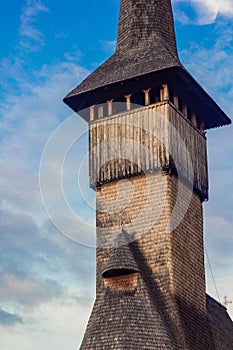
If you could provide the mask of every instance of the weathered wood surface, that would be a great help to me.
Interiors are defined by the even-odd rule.
[[[195,189],[201,193],[205,200],[208,196],[208,180],[207,167],[206,138],[193,126],[191,122],[184,117],[170,102],[166,101],[133,110],[96,120],[90,123],[90,164],[90,183],[93,188],[97,186],[110,181],[143,173],[151,172],[162,169],[168,169],[175,168],[180,178],[186,179],[189,183],[193,184]]]

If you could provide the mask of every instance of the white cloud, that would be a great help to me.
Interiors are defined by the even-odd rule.
[[[232,273],[233,259],[233,222],[222,217],[218,216],[207,216],[205,221],[206,231],[207,231],[206,238],[206,247],[209,254],[210,259],[217,277],[221,277],[226,275]]]
[[[197,79],[207,90],[212,96],[217,96],[218,101],[221,105],[229,114],[233,114],[233,104],[228,102],[231,101],[233,96],[233,88],[232,84],[233,78],[232,61],[233,39],[233,30],[223,24],[221,30],[217,32],[218,36],[217,40],[212,45],[210,48],[202,47],[197,44],[191,43],[189,48],[180,53],[183,61],[187,67],[194,75]]]
[[[21,349],[35,350],[48,347],[46,340],[52,344],[51,348],[62,349],[68,345],[63,333],[68,335],[70,348],[76,348],[78,341],[77,334],[81,333],[79,326],[83,328],[94,294],[94,251],[80,247],[59,234],[48,220],[41,203],[38,182],[38,172],[41,155],[45,144],[50,134],[61,121],[72,113],[62,101],[64,94],[77,84],[88,73],[86,69],[68,61],[43,66],[40,70],[28,73],[24,67],[24,63],[18,59],[5,59],[0,65],[2,90],[5,98],[0,101],[1,120],[0,125],[0,162],[1,166],[0,183],[0,261],[0,284],[1,308],[5,312],[2,317],[8,318],[8,327],[4,326],[4,338],[0,326],[1,338],[1,346],[8,349],[16,346]],[[72,331],[70,326],[76,316],[77,320],[73,325]],[[3,72],[10,72],[11,79]],[[34,15],[29,10],[27,16]],[[90,288],[90,280],[93,286]]]
[[[202,25],[207,24],[214,23],[218,15],[222,15],[228,17],[233,17],[233,0],[224,0],[220,1],[212,0],[173,0],[173,3],[181,3],[185,4],[187,3],[192,6],[196,13],[196,17],[194,20],[190,18],[182,11],[180,11],[178,17],[177,15],[177,20],[183,23],[194,23]]]
[[[4,102],[0,102],[0,112],[3,117],[0,124],[0,133],[3,139],[1,146],[1,159],[7,158],[8,162],[9,160],[21,169],[25,163],[27,168],[33,168],[35,165],[34,160],[36,156],[40,156],[45,143],[51,132],[59,123],[64,117],[70,113],[62,101],[65,93],[88,73],[85,69],[70,62],[60,62],[54,65],[43,66],[41,70],[33,73],[33,76],[27,75],[24,70],[22,63],[15,66],[15,71],[11,73],[16,77],[20,89],[16,91],[9,90],[6,94]],[[11,63],[4,62],[4,69],[7,70],[8,66],[12,69]],[[21,71],[25,72],[24,73],[21,80]]]
[[[0,294],[1,303],[7,302],[8,303],[17,303],[23,307],[27,307],[31,308],[43,302],[47,303],[52,299],[59,297],[61,298],[64,292],[61,286],[55,281],[46,279],[42,279],[38,277],[28,278],[18,278],[12,275],[7,275],[1,278]]]
[[[108,41],[101,40],[100,42],[102,47],[102,50],[108,54],[112,54],[115,50],[116,46],[116,40]]]
[[[69,349],[78,349],[82,339],[82,331],[86,326],[89,315],[89,311],[92,306],[92,300],[87,303],[78,304],[71,300],[67,299],[63,302],[56,300],[48,304],[42,305],[36,310],[32,310],[31,314],[24,318],[24,324],[16,326],[13,330],[9,328],[4,328],[4,332],[1,332],[1,349],[12,349],[14,348],[26,350],[54,349],[58,350]]]
[[[11,326],[16,324],[23,323],[23,322],[22,318],[18,315],[13,313],[13,314],[6,311],[0,308],[0,325],[7,326]]]
[[[36,28],[35,23],[39,14],[45,12],[49,11],[47,7],[39,0],[27,0],[27,4],[23,9],[20,18],[20,27],[19,31],[20,41],[20,45],[30,51],[34,51],[40,48],[44,44],[42,32]]]

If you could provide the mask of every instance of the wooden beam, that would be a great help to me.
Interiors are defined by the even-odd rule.
[[[112,115],[113,114],[113,110],[112,106],[113,100],[109,100],[107,101],[108,107],[108,116]]]
[[[98,109],[98,118],[103,118],[103,106],[99,106]]]
[[[160,100],[163,101],[168,101],[169,99],[169,91],[168,84],[163,84],[160,90]]]
[[[205,131],[205,124],[206,123],[202,122],[200,124],[200,131],[204,133]]]
[[[194,112],[192,112],[191,117],[191,121],[193,125],[197,127],[197,122],[196,113]]]
[[[93,105],[91,106],[90,107],[90,121],[93,121],[95,118],[95,106]]]
[[[128,94],[130,95],[125,95],[126,101],[126,108],[128,112],[131,108],[131,95],[133,94]]]
[[[144,90],[143,91],[145,95],[145,106],[151,105],[150,104],[150,90],[152,89],[148,88],[150,89]]]
[[[188,113],[188,110],[187,105],[185,102],[182,107],[182,114],[187,117]]]

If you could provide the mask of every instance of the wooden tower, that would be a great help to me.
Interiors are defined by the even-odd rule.
[[[89,123],[90,155],[90,185],[96,191],[97,269],[96,302],[80,349],[167,349],[212,350],[216,348],[207,316],[203,240],[203,224],[202,203],[208,199],[208,185],[206,139],[206,130],[228,124],[230,120],[180,63],[177,53],[172,11],[170,0],[121,0],[117,46],[114,54],[101,66],[65,97],[64,101]]]

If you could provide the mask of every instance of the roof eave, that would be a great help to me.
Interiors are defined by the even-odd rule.
[[[182,94],[185,93],[188,99],[198,99],[195,103],[205,116],[205,129],[211,129],[231,124],[231,120],[212,98],[200,85],[184,67],[178,64],[177,66],[169,67],[162,70],[136,76],[131,79],[127,79],[110,84],[91,90],[91,89],[74,94],[70,93],[65,97],[63,101],[77,113],[93,105],[103,103],[114,96],[120,91],[124,94],[130,93],[135,87],[135,81],[139,82],[136,85],[146,87],[146,84],[150,83],[148,79],[154,80],[155,75],[157,81],[165,82],[166,81],[176,87]],[[83,118],[87,121],[89,121],[87,113],[80,113]]]

